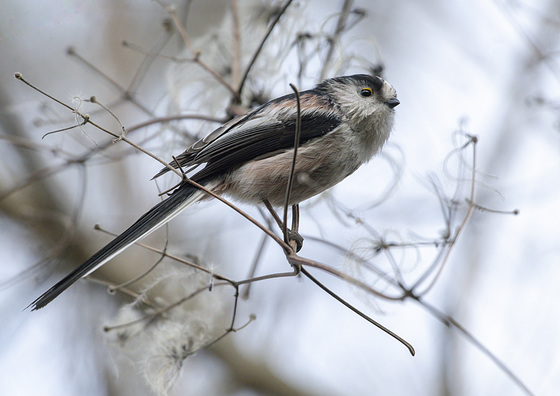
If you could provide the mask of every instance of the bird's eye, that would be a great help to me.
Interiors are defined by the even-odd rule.
[[[365,97],[368,97],[372,95],[372,89],[368,87],[361,89],[361,95]]]

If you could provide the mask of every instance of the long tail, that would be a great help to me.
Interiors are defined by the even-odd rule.
[[[37,310],[44,307],[75,282],[80,279],[90,274],[117,255],[136,242],[159,228],[171,220],[187,207],[201,199],[206,193],[187,184],[184,184],[169,197],[152,208],[127,229],[61,280],[31,303],[32,310]],[[213,186],[206,184],[206,186],[212,188]]]

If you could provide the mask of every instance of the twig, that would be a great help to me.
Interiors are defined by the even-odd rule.
[[[253,55],[244,73],[238,88],[237,91],[237,97],[240,97],[245,83],[251,70],[259,55],[265,43],[280,19],[292,2],[294,0],[287,0],[285,4],[282,7],[269,27],[266,33],[254,54]]]
[[[143,148],[134,143],[125,137],[117,134],[103,127],[92,121],[88,115],[85,115],[63,102],[57,99],[38,88],[24,79],[21,73],[15,73],[15,78],[21,81],[36,91],[68,109],[79,116],[85,121],[100,130],[112,136],[117,139],[125,142],[133,147],[139,151],[149,156],[162,164],[181,177],[182,176],[179,172],[166,162]]]
[[[151,111],[145,106],[138,101],[128,90],[124,88],[118,83],[112,79],[100,69],[76,52],[76,50],[72,47],[67,48],[67,54],[74,57],[90,69],[95,73],[102,77],[111,85],[122,95],[122,99],[126,100],[133,104],[146,114],[153,117],[153,112]]]
[[[297,255],[293,253],[287,256],[287,257],[290,264],[295,267],[301,267],[305,266],[309,267],[313,267],[321,270],[339,278],[375,296],[381,297],[387,300],[398,301],[404,300],[408,294],[404,292],[402,295],[393,297],[382,293],[376,290],[364,282],[352,277],[345,273],[322,263],[306,258]]]
[[[250,284],[252,283],[261,281],[288,277],[293,277],[298,275],[300,271],[299,270],[296,265],[293,271],[289,272],[273,273],[256,277],[245,279],[235,282],[235,284],[239,285]]]
[[[466,338],[480,351],[487,357],[502,371],[518,386],[528,395],[534,395],[531,391],[511,369],[484,345],[471,333],[452,317],[443,313],[434,306],[424,301],[421,297],[415,296],[412,298],[435,317],[447,326],[451,326],[455,328]]]
[[[113,289],[116,291],[127,296],[133,298],[131,299],[138,300],[141,296],[142,295],[126,287],[123,287],[118,289]],[[114,287],[117,286],[113,283],[108,281],[95,278],[88,276],[86,279],[90,282],[102,285],[103,286],[110,290]],[[149,305],[148,303],[144,302],[144,304]]]
[[[290,86],[294,92],[296,97],[297,109],[296,123],[294,136],[294,140],[293,155],[290,170],[288,177],[287,185],[285,195],[283,218],[283,228],[284,241],[289,244],[288,232],[287,225],[287,220],[288,208],[290,201],[291,194],[292,190],[293,180],[295,173],[295,168],[301,132],[301,106],[299,92],[297,88],[291,83]]]
[[[343,4],[342,10],[339,16],[336,28],[333,36],[328,38],[329,44],[328,51],[324,61],[320,76],[320,80],[323,80],[326,76],[326,71],[331,62],[334,51],[334,46],[341,34],[345,29],[348,17],[353,0],[345,0]]]
[[[468,208],[466,213],[451,239],[447,241],[446,249],[436,273],[429,284],[424,289],[421,294],[425,294],[434,286],[450,256],[454,246],[465,227],[474,210],[474,205],[471,203],[474,202],[476,179],[477,154],[476,147],[478,140],[476,136],[468,135],[469,141],[463,145],[463,149],[471,145],[472,145],[472,161],[471,180],[470,195],[468,201],[469,203]],[[427,278],[431,271],[429,268],[415,283],[410,290],[416,290],[423,281]]]
[[[220,75],[204,62],[200,59],[201,51],[199,50],[195,50],[184,25],[179,18],[175,6],[167,4],[162,0],[156,0],[166,11],[170,15],[186,46],[193,55],[193,61],[195,62],[214,77],[217,81],[225,87],[237,98],[239,98],[239,91],[237,91]]]
[[[91,96],[89,100],[92,103],[96,104],[109,113],[119,124],[121,129],[121,133],[119,137],[112,141],[115,143],[125,138],[126,134],[126,129],[118,117],[107,107],[100,102],[99,102],[95,96]],[[84,119],[84,123],[82,125],[86,123],[88,121]]]
[[[539,60],[543,60],[546,65],[550,70],[558,81],[560,81],[560,70],[557,65],[556,58],[552,56],[548,56],[540,47],[536,40],[531,35],[515,17],[512,11],[512,6],[507,3],[509,2],[494,1],[498,6],[502,8],[513,27],[535,52]]]
[[[126,90],[127,96],[134,96],[136,92],[137,86],[139,86],[143,80],[154,61],[173,36],[173,30],[171,21],[167,18],[163,21],[163,25],[165,33],[163,37],[155,44],[139,65],[135,73]]]
[[[148,320],[152,319],[161,315],[164,313],[169,311],[189,300],[201,293],[208,290],[207,286],[203,286],[188,295],[173,303],[135,320],[122,324],[111,326],[105,326],[103,331],[107,332],[130,326]],[[222,282],[215,284],[215,286],[230,285],[230,282]]]
[[[167,3],[162,0],[156,0],[159,5],[170,15],[174,23],[180,34],[183,41],[191,53],[196,53],[188,35],[185,26],[178,17],[177,10],[175,5],[171,5]]]
[[[218,274],[208,269],[197,264],[175,255],[168,253],[165,249],[165,251],[137,241],[134,244],[151,251],[157,253],[163,257],[165,257],[175,261],[211,275],[216,279],[223,280],[232,284],[235,284],[236,282],[224,276]],[[94,227],[94,229],[115,237],[117,234],[108,231],[102,228],[97,223]]]
[[[238,94],[240,94],[239,88],[241,73],[241,39],[240,32],[239,9],[238,0],[232,0],[230,4],[231,4],[232,17],[233,25],[232,29],[233,39],[233,48],[232,71],[232,82],[231,84]]]
[[[373,319],[350,304],[324,285],[310,274],[305,268],[301,268],[301,272],[324,291],[339,302],[355,313],[398,341],[402,344],[408,349],[412,356],[415,356],[415,351],[412,345],[405,340],[397,334],[392,331]]]
[[[48,178],[64,170],[68,169],[68,164],[80,164],[79,160],[66,160],[66,162],[62,164],[53,167],[43,168],[36,171],[26,178],[23,182],[4,191],[0,195],[0,201],[17,192],[22,190],[33,183],[39,180],[43,180]]]
[[[285,250],[287,249],[291,249],[289,245],[287,244],[274,233],[248,214],[232,203],[210,190],[206,188],[202,185],[196,182],[189,178],[185,178],[185,182],[190,184],[195,187],[205,192],[228,206],[240,214],[268,235],[278,244]]]
[[[466,198],[466,202],[474,207],[474,209],[490,213],[504,215],[515,215],[513,216],[519,215],[520,211],[519,209],[507,210],[503,210],[493,209],[486,207],[485,207],[474,202],[472,202],[467,199]]]
[[[10,135],[0,135],[0,140],[4,140],[10,142],[12,145],[30,150],[50,152],[54,156],[58,157],[61,155],[68,158],[75,159],[74,153],[69,152],[57,147],[52,147],[48,145],[37,142],[23,137]]]
[[[139,281],[145,277],[149,274],[162,262],[165,257],[165,254],[167,250],[169,241],[170,240],[166,239],[164,247],[161,254],[153,265],[145,271],[137,276],[123,283],[117,285],[108,289],[111,293],[122,288],[126,287]]]
[[[248,277],[251,278],[255,276],[258,266],[262,258],[267,246],[269,239],[267,235],[263,234],[256,253],[251,265]],[[250,288],[251,283],[247,285],[241,297],[245,300],[249,298]],[[268,226],[270,227],[270,223]]]
[[[81,123],[67,127],[59,129],[45,133],[42,137],[42,139],[52,134],[54,134],[70,130],[76,128],[78,128],[84,125],[88,122],[87,119],[84,119]]]
[[[283,224],[282,220],[278,215],[271,204],[270,203],[267,199],[264,199],[263,202],[265,206],[270,213],[280,229],[281,230],[283,230]]]
[[[168,123],[174,121],[191,119],[195,120],[208,121],[223,124],[226,120],[219,118],[211,116],[192,114],[180,114],[178,115],[167,116],[161,117],[151,118],[151,119],[132,126],[127,128],[127,132],[129,133],[135,130],[147,127],[154,124],[161,123]]]

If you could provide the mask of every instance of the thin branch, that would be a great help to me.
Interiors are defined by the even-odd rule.
[[[364,265],[366,265],[381,279],[391,286],[396,288],[402,291],[402,285],[397,282],[394,278],[390,276],[385,272],[375,266],[367,260],[350,250],[334,242],[328,241],[324,239],[311,236],[306,236],[306,240],[315,241],[324,244],[338,251],[343,254],[350,259],[358,262]],[[382,298],[390,300],[399,300],[403,298],[396,296],[387,298],[389,296],[384,293],[380,292],[376,295]],[[408,293],[405,289],[404,294]],[[338,274],[332,274],[336,276]]]
[[[54,134],[66,131],[71,130],[75,128],[78,128],[84,125],[88,122],[87,119],[85,119],[79,124],[78,124],[63,128],[48,132],[43,135],[42,138],[43,139],[48,136],[52,134]]]
[[[185,181],[186,182],[203,191],[225,204],[240,214],[268,235],[278,244],[285,250],[290,249],[292,248],[270,230],[263,225],[238,207],[232,203],[215,193],[189,178],[186,178]]]
[[[256,253],[251,265],[248,277],[252,278],[255,276],[257,269],[265,251],[268,244],[269,239],[267,235],[263,234]],[[241,297],[245,300],[249,298],[250,290],[250,284],[245,289]],[[270,229],[270,224],[269,227]]]
[[[178,16],[176,7],[175,5],[171,5],[161,0],[155,0],[171,17],[175,25],[178,30],[183,41],[191,53],[196,53],[188,35],[185,25],[181,21]]]
[[[232,81],[231,86],[240,94],[239,87],[241,75],[241,41],[240,30],[239,11],[239,7],[238,0],[232,0],[230,4],[231,4],[232,18],[233,25],[232,29],[233,39],[233,48],[232,71]]]
[[[236,282],[224,276],[218,274],[212,271],[205,267],[199,265],[193,262],[180,257],[169,253],[165,250],[158,249],[144,243],[136,241],[134,244],[151,251],[157,253],[163,257],[168,258],[175,261],[211,275],[216,279],[223,280],[232,284],[235,284]],[[102,228],[97,223],[94,227],[94,229],[102,232],[116,238],[117,234],[108,231]]]
[[[126,287],[124,287],[117,289],[112,289],[120,293],[132,298],[134,300],[138,300],[141,296],[142,295],[133,290]],[[90,282],[97,284],[99,284],[105,287],[110,290],[116,286],[114,283],[108,281],[95,278],[88,276],[86,279]],[[144,304],[149,305],[148,303],[144,302],[143,301]]]
[[[376,290],[366,283],[351,276],[343,272],[317,261],[302,257],[292,253],[287,256],[289,264],[295,267],[304,267],[304,266],[316,268],[328,273],[341,279],[359,288],[372,295],[393,301],[403,301],[408,295],[406,291],[401,295],[393,297],[382,293]]]
[[[109,76],[96,66],[76,52],[76,50],[72,47],[67,48],[67,54],[74,57],[87,67],[97,74],[103,78],[111,85],[122,95],[122,99],[126,100],[133,104],[146,114],[153,117],[153,112],[149,110],[146,106],[139,102],[127,89],[123,87],[117,82],[109,77]]]
[[[462,335],[487,357],[503,372],[519,387],[528,395],[533,395],[533,394],[526,384],[500,359],[484,345],[470,332],[452,317],[445,314],[434,306],[424,301],[421,297],[413,296],[413,299],[440,321],[447,326],[451,326],[458,330]]]
[[[38,88],[24,79],[21,73],[15,73],[15,78],[21,81],[36,91],[68,109],[79,116],[85,121],[100,130],[108,134],[118,140],[122,140],[136,149],[141,152],[149,156],[159,162],[172,171],[181,177],[183,176],[174,168],[166,162],[128,139],[124,136],[115,133],[105,128],[94,122],[90,119],[89,115],[83,114],[76,109],[57,99]]]
[[[378,328],[398,341],[402,344],[408,349],[412,356],[415,356],[415,351],[412,345],[397,334],[392,331],[373,319],[350,304],[324,285],[310,274],[305,268],[301,268],[301,272],[324,291],[339,302],[352,311]]]
[[[117,116],[107,107],[100,102],[99,102],[95,96],[91,96],[89,100],[89,102],[96,104],[106,111],[107,112],[119,123],[121,130],[121,134],[117,139],[113,141],[115,143],[121,140],[126,136],[126,132],[127,132],[125,127]],[[84,120],[84,125],[87,121],[88,120]]]
[[[345,0],[343,4],[342,10],[339,16],[337,24],[333,36],[328,38],[329,46],[327,54],[324,61],[320,76],[320,80],[323,80],[326,76],[327,67],[330,65],[334,52],[335,44],[338,40],[340,36],[344,31],[346,26],[347,21],[353,1],[354,0]]]
[[[298,268],[294,266],[294,270],[290,272],[273,273],[256,277],[245,279],[235,282],[238,285],[249,284],[260,281],[274,279],[297,276],[300,272]]]
[[[164,247],[162,251],[164,253],[160,255],[153,265],[142,273],[135,277],[113,287],[109,288],[109,292],[114,292],[122,288],[126,287],[139,281],[151,273],[154,269],[158,267],[165,257],[165,254],[167,250],[169,241],[170,240],[166,239]]]
[[[516,18],[513,13],[511,5],[507,2],[494,0],[498,7],[501,7],[504,13],[514,28],[533,50],[536,54],[538,59],[544,61],[546,65],[558,81],[560,81],[560,70],[557,65],[555,57],[547,56],[536,41]]]
[[[468,142],[463,145],[463,149],[469,146],[472,146],[472,157],[471,180],[470,192],[468,208],[466,213],[458,227],[457,227],[453,236],[447,242],[446,251],[436,273],[429,284],[424,289],[421,294],[425,294],[434,286],[450,256],[454,246],[465,227],[474,210],[474,205],[471,203],[474,202],[476,179],[477,153],[476,147],[478,140],[476,136],[466,135],[469,139]],[[422,282],[426,279],[430,271],[428,270],[417,280],[411,290],[417,289]]]
[[[111,326],[105,326],[103,331],[107,332],[130,326],[145,321],[152,319],[161,315],[171,310],[189,300],[201,293],[208,290],[208,286],[203,286],[186,296],[173,303],[166,306],[135,320],[122,324]],[[228,285],[232,285],[228,282],[222,282],[215,284],[215,286]]]
[[[280,19],[292,2],[294,0],[287,0],[285,4],[282,7],[269,27],[266,33],[254,54],[253,55],[248,65],[242,78],[238,89],[237,90],[237,97],[240,97],[245,83],[251,70],[259,55],[265,43]]]
[[[46,179],[58,173],[67,169],[69,164],[79,164],[79,161],[75,160],[66,160],[66,162],[62,164],[52,167],[43,168],[36,171],[19,184],[14,186],[7,190],[0,192],[0,201],[4,200],[9,196],[23,189],[37,181]]]
[[[297,88],[291,83],[290,86],[294,92],[296,97],[297,109],[297,114],[295,130],[294,136],[294,140],[293,155],[290,170],[288,177],[287,185],[285,195],[283,218],[283,229],[284,241],[289,244],[288,232],[287,225],[287,220],[288,208],[290,201],[292,190],[293,181],[295,173],[295,168],[301,132],[301,106],[299,92]]]
[[[164,30],[164,35],[152,48],[149,55],[144,58],[138,67],[126,90],[129,96],[134,96],[137,88],[141,83],[157,57],[173,36],[174,31],[173,30],[171,21],[166,18],[162,23]]]
[[[49,152],[53,155],[57,157],[62,156],[70,158],[75,160],[75,156],[74,154],[57,147],[53,147],[49,145],[39,143],[33,140],[28,139],[20,136],[6,135],[0,135],[0,140],[4,140],[15,146],[23,148],[30,150],[39,151]]]
[[[137,124],[127,128],[127,132],[129,133],[135,130],[144,128],[154,124],[163,123],[167,123],[180,120],[186,120],[190,119],[197,120],[213,122],[221,124],[226,121],[225,119],[216,117],[203,115],[193,114],[180,114],[178,115],[167,116],[161,117],[151,118],[151,119]]]
[[[283,230],[283,224],[282,220],[278,215],[271,204],[270,203],[267,199],[264,199],[263,202],[265,206],[269,212],[270,213],[280,229],[281,230]]]
[[[170,5],[161,0],[156,0],[165,10],[170,15],[186,46],[193,55],[193,61],[195,62],[214,77],[217,81],[225,87],[233,94],[235,98],[239,99],[239,91],[237,91],[220,75],[204,62],[200,59],[201,51],[199,50],[195,50],[184,25],[179,18],[177,12],[175,5]]]

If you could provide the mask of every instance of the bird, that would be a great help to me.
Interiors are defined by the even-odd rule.
[[[289,205],[295,205],[321,193],[340,182],[373,157],[383,146],[388,139],[393,126],[395,107],[400,104],[395,89],[381,77],[363,73],[326,79],[309,90],[299,92],[300,114],[300,133]],[[230,120],[190,146],[170,163],[172,168],[185,169],[192,174],[191,180],[220,195],[224,194],[240,202],[258,205],[266,203],[273,207],[280,207],[286,204],[286,189],[294,155],[296,131],[298,97],[295,92],[272,100],[243,115]],[[167,197],[143,215],[127,229],[37,298],[29,305],[33,311],[43,308],[79,279],[86,277],[133,244],[173,219],[186,208],[209,195],[184,179]],[[153,177],[160,177],[171,169],[167,166]]]

